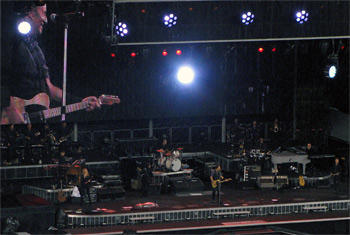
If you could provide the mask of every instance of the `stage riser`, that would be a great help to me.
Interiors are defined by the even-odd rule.
[[[57,164],[52,164],[50,165],[38,165],[18,166],[0,167],[1,175],[1,180],[27,179],[41,178],[52,178],[54,175],[54,171],[52,166],[56,166],[57,168]],[[116,168],[119,163],[119,161],[111,161],[107,162],[90,162],[86,163],[86,165],[92,173],[100,169],[106,169],[110,167],[114,169],[116,169]],[[51,167],[51,170],[48,168]]]
[[[223,217],[214,214],[221,213],[230,213],[244,211],[242,212],[250,211],[249,217],[255,216],[282,215],[303,213],[304,214],[310,212],[304,208],[311,207],[315,207],[326,206],[328,211],[350,210],[350,200],[343,200],[341,201],[309,202],[309,203],[282,204],[276,205],[254,206],[238,207],[227,207],[217,208],[199,209],[187,210],[165,211],[159,211],[136,213],[121,214],[101,215],[67,215],[68,228],[87,227],[112,226],[142,223],[153,223],[174,222],[196,220],[218,219]],[[328,213],[320,210],[314,210],[313,213]],[[142,218],[146,218],[153,217],[153,220],[147,219],[143,220]],[[246,214],[242,215],[236,215],[236,217],[247,216]],[[234,215],[226,215],[233,219]],[[132,218],[137,218],[137,220],[132,220]]]

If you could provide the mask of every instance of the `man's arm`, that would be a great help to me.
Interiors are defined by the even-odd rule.
[[[63,101],[62,100],[62,95],[63,93],[61,89],[57,87],[52,84],[49,77],[45,79],[48,86],[50,93],[51,97],[55,100],[59,102]],[[89,108],[87,108],[87,111],[90,111],[95,109],[96,108],[100,108],[101,106],[99,103],[97,98],[93,96],[88,96],[90,97],[87,97],[82,100],[83,102],[85,101],[89,102]]]

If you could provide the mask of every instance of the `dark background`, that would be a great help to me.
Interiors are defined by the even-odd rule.
[[[294,78],[297,82],[298,115],[317,114],[315,120],[330,107],[335,107],[344,112],[349,113],[349,39],[299,40],[292,40],[264,42],[248,42],[243,39],[294,37],[316,37],[349,35],[349,5],[348,1],[266,2],[191,2],[169,3],[129,3],[116,5],[115,22],[122,20],[130,25],[128,37],[114,41],[110,34],[111,20],[111,2],[73,1],[60,2],[52,1],[47,4],[49,16],[52,12],[61,13],[80,10],[85,12],[85,17],[71,19],[69,23],[68,36],[68,76],[67,89],[69,93],[82,97],[104,94],[118,95],[122,101],[119,105],[103,106],[101,110],[88,113],[84,112],[68,115],[68,121],[125,120],[157,118],[200,117],[231,115],[256,115],[276,117],[286,120],[292,120],[293,106]],[[49,21],[39,41],[46,56],[52,82],[62,88],[63,46],[63,22],[54,24]],[[2,1],[2,63],[2,79],[11,79],[11,75],[6,74],[11,58],[10,47],[12,34],[15,29],[15,12],[18,8],[15,3]],[[181,64],[190,64],[195,70],[195,81],[189,85],[182,85],[176,79],[177,70]],[[339,54],[339,69],[337,77],[332,80],[324,77],[324,68],[327,63],[327,56],[334,52]],[[166,29],[160,20],[162,13],[170,12],[169,8],[178,12],[179,22],[174,28]],[[310,21],[303,25],[298,25],[291,16],[295,10],[306,7],[310,13]],[[240,15],[243,10],[248,8],[255,12],[256,21],[250,26],[245,26],[240,23]],[[242,42],[231,42],[205,43],[205,40],[226,40],[239,38]],[[163,57],[161,53],[166,48],[169,56]],[[187,43],[192,40],[201,40],[203,43]],[[150,42],[161,42],[165,44],[146,45]],[[181,48],[182,53],[179,57],[174,52]],[[265,48],[263,53],[258,52],[259,47]],[[172,41],[180,41],[175,44],[166,44]],[[130,52],[135,52],[137,56],[131,57]],[[122,43],[136,43],[138,45],[128,45]],[[111,53],[115,53],[116,57],[111,57]],[[53,103],[53,107],[60,104]]]

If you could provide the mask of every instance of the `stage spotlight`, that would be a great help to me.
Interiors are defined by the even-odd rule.
[[[130,57],[136,57],[137,54],[134,52],[133,51],[130,55],[132,56]]]
[[[188,84],[192,82],[194,78],[194,72],[190,67],[184,66],[186,67],[181,67],[178,72],[177,77],[177,78],[180,82],[184,84]]]
[[[182,53],[182,51],[181,50],[177,50],[176,53],[177,55],[181,55]]]
[[[252,23],[253,23],[254,19],[254,14],[251,13],[253,12],[249,12],[242,14],[241,18],[241,22],[246,25],[248,25]]]
[[[116,27],[116,31],[117,35],[123,37],[128,34],[128,29],[126,24],[121,22],[119,22]]]
[[[168,14],[170,15],[166,15],[163,19],[164,25],[168,27],[172,27],[172,26],[176,25],[177,21],[177,16],[176,16],[173,14]]]
[[[258,51],[261,53],[265,50],[261,47],[257,49],[259,50]]]
[[[338,56],[336,55],[331,55],[327,58],[328,62],[326,66],[325,65],[324,73],[326,78],[330,78],[331,79],[335,78],[337,73],[338,67]]]
[[[116,57],[116,54],[114,53],[109,54],[112,56],[110,57]]]
[[[167,56],[168,54],[166,50],[165,49],[162,53],[163,56]]]
[[[309,13],[308,13],[304,10],[300,11],[299,10],[296,14],[296,20],[299,24],[303,24],[304,22],[308,21]]]
[[[25,21],[21,21],[18,25],[18,27],[17,27],[19,32],[24,35],[25,35],[29,33],[30,33],[31,29],[31,26],[29,22]]]

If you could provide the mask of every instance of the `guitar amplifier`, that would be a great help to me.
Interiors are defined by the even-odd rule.
[[[280,188],[284,185],[288,185],[289,183],[288,176],[276,176],[276,178],[275,180],[275,176],[260,176],[257,181],[258,183],[259,188],[264,189]]]
[[[259,188],[264,189],[270,189],[275,188],[274,181],[274,176],[262,176],[258,177],[257,183],[259,187]]]
[[[101,201],[107,201],[125,197],[125,191],[123,187],[119,186],[111,186],[113,187],[108,187],[98,188],[97,191],[98,200]]]
[[[202,192],[204,188],[204,185],[202,181],[198,178],[185,178],[185,179],[189,186],[189,191],[192,192]]]
[[[175,193],[180,193],[189,192],[189,185],[187,181],[186,181],[184,177],[175,177],[170,179],[170,190],[171,192],[177,194]]]

